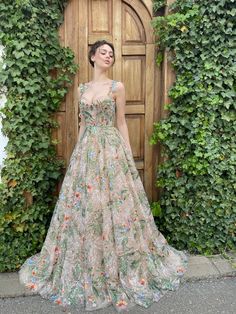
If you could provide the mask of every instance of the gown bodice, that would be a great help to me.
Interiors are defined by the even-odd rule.
[[[80,84],[81,99],[79,103],[80,108],[80,112],[79,116],[84,118],[86,126],[114,126],[115,118],[116,106],[114,98],[112,97],[112,93],[114,90],[116,81],[112,81],[109,89],[108,93],[94,100],[90,103],[84,96],[84,93],[89,86],[86,84]]]

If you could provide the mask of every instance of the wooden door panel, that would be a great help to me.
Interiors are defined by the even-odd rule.
[[[112,11],[112,2],[107,0],[98,0],[100,1],[94,0],[90,0],[88,9],[89,15],[89,33],[99,33],[100,36],[102,32],[103,33],[112,33],[111,20],[110,15],[111,17]]]
[[[132,106],[128,106],[128,103],[126,106],[126,112],[127,116],[129,114],[145,114],[145,109],[144,105],[133,105],[132,103]]]
[[[144,131],[143,133],[144,127],[144,115],[139,115],[135,114],[137,115],[127,115],[127,125],[129,130],[130,140],[131,145],[134,159],[137,160],[143,160],[144,156]]]
[[[139,45],[141,44],[137,45],[136,44],[128,45],[124,44],[123,46],[122,44],[122,53],[123,57],[125,55],[145,55],[146,53],[146,49],[145,44]]]
[[[136,103],[143,104],[144,102],[145,97],[144,93],[145,89],[144,83],[145,85],[145,61],[144,56],[124,56],[123,59],[123,63],[122,76],[126,89],[126,97],[127,105],[129,106],[133,104],[138,104]]]
[[[124,2],[123,1],[122,10],[122,17],[123,15],[122,22],[122,42],[123,44],[128,43],[132,43],[136,42],[136,43],[140,42],[141,43],[145,42],[145,34],[140,18],[132,8]]]

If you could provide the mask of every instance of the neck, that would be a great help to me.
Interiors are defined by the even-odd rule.
[[[101,82],[106,81],[108,80],[107,71],[105,72],[106,71],[102,71],[99,69],[94,69],[93,78],[93,80],[91,81],[96,82]]]

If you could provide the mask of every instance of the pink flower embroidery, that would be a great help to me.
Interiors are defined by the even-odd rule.
[[[81,198],[81,194],[79,192],[75,192],[75,195],[77,199],[80,199]]]
[[[31,289],[33,290],[37,288],[37,285],[33,283],[28,283],[26,286]]]
[[[145,279],[143,278],[139,281],[141,285],[144,285],[145,283]]]
[[[61,299],[57,299],[56,301],[55,299],[55,303],[59,304],[63,304],[62,303]]]
[[[67,224],[62,224],[62,230],[68,229],[66,228],[68,227]]]
[[[87,187],[87,191],[90,192],[94,189],[93,188],[92,185],[88,184]]]
[[[56,246],[55,249],[55,253],[58,253],[59,251],[59,247]]]
[[[65,221],[69,220],[71,216],[67,215],[64,215],[64,219]]]
[[[115,304],[118,306],[122,308],[126,307],[127,303],[125,300],[122,299],[120,300]]]
[[[89,297],[88,295],[88,300],[91,301],[95,300],[94,299],[94,297],[90,295]]]

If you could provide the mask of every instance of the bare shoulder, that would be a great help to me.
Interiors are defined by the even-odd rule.
[[[124,90],[125,88],[124,84],[122,84],[124,83],[120,81],[116,81],[116,90]]]
[[[116,95],[118,96],[119,95],[124,95],[125,93],[125,87],[123,83],[124,82],[118,81],[116,81],[115,90],[114,90]]]

